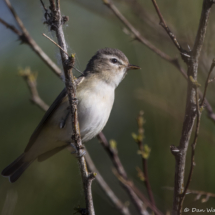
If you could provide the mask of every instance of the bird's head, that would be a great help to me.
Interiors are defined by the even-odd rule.
[[[104,81],[111,85],[115,87],[117,87],[119,83],[120,83],[127,73],[128,70],[137,69],[141,69],[139,68],[141,67],[130,64],[127,58],[124,53],[117,49],[107,48],[103,48],[105,49],[100,49],[90,60],[84,73],[86,75],[93,74]]]

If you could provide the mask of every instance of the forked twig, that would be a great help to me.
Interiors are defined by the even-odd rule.
[[[162,213],[155,207],[157,206],[153,206],[137,187],[129,180],[126,172],[122,164],[117,152],[117,149],[110,146],[110,145],[103,133],[102,132],[97,136],[100,142],[110,157],[112,162],[113,162],[115,169],[116,167],[117,175],[121,177],[120,178],[129,183],[122,183],[123,186],[126,190],[133,202],[140,214],[148,214],[148,213],[145,208],[146,206],[151,208],[151,210],[155,212],[157,215],[161,215]],[[122,182],[122,180],[119,181]],[[132,186],[129,185],[133,184],[132,185]]]
[[[140,33],[121,13],[113,3],[111,0],[103,0],[104,4],[110,9],[111,9],[118,19],[131,31],[137,40],[146,46],[160,57],[176,67],[186,80],[188,77],[186,72],[181,66],[178,58],[172,58],[161,50],[156,47],[142,35]],[[215,121],[215,113],[214,113],[210,104],[206,98],[205,99],[205,108],[207,112],[208,118],[210,118],[214,123]],[[188,52],[182,49],[181,51],[180,49],[180,54],[182,55],[183,59],[190,58],[189,51]],[[199,97],[202,98],[202,94],[203,93],[199,92]],[[173,33],[171,31],[166,33],[168,33],[168,35]],[[174,35],[173,39],[176,38]],[[177,41],[176,43],[178,44],[178,41],[176,40]],[[167,27],[168,27],[166,23],[165,23]],[[181,47],[181,45],[178,46]],[[174,42],[175,44],[175,41],[173,41]]]

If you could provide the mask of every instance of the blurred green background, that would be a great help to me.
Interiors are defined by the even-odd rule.
[[[83,71],[88,61],[98,49],[106,47],[118,48],[124,52],[132,64],[140,65],[142,71],[131,71],[116,90],[116,98],[110,118],[104,130],[107,138],[116,140],[120,158],[129,176],[140,189],[146,194],[145,187],[137,176],[136,166],[141,167],[141,160],[137,152],[137,147],[131,136],[131,132],[137,132],[136,118],[140,110],[144,110],[145,126],[145,141],[151,149],[151,154],[148,163],[149,175],[152,188],[158,208],[165,213],[171,210],[173,192],[164,188],[167,186],[172,187],[174,182],[174,169],[175,161],[168,146],[179,144],[185,106],[186,92],[186,82],[180,73],[173,66],[161,59],[146,47],[123,32],[123,26],[107,7],[103,5],[101,0],[90,1],[84,0],[61,1],[62,13],[69,16],[69,21],[64,29],[70,53],[77,53],[76,67]],[[38,89],[42,99],[50,105],[62,89],[64,85],[27,45],[20,45],[17,36],[0,24],[0,133],[1,137],[0,152],[0,171],[22,153],[32,133],[44,114],[40,109],[29,101],[30,96],[26,84],[18,74],[18,68],[30,67],[34,72],[38,72]],[[12,185],[6,178],[0,177],[0,211],[3,215],[72,214],[74,207],[84,206],[84,200],[81,179],[76,158],[65,150],[42,163],[34,162],[18,181]],[[114,1],[120,10],[140,31],[147,38],[166,53],[173,57],[179,56],[177,51],[158,24],[159,21],[151,2],[147,0],[138,1],[134,0]],[[215,124],[208,119],[205,110],[202,117],[199,138],[196,150],[196,164],[190,189],[207,191],[215,193],[215,173],[214,169],[215,155]],[[192,47],[201,11],[202,1],[191,0],[187,1],[158,0],[161,11],[184,47]],[[43,10],[39,1],[11,0],[12,4],[32,36],[48,55],[60,66],[60,58],[57,48],[41,34],[45,33],[53,37],[55,36],[43,24]],[[130,201],[128,196],[119,184],[112,172],[112,164],[106,153],[95,138],[86,145],[96,165],[102,175],[123,202]],[[215,17],[213,7],[205,43],[201,58],[198,81],[203,84],[212,59],[214,55],[214,38],[215,26],[213,21]],[[96,214],[115,215],[119,213],[99,187],[95,180],[92,187]],[[201,203],[201,200],[194,201],[195,195],[188,195],[185,202],[184,207],[210,208],[215,205],[214,198],[205,203]],[[8,22],[17,26],[3,0],[0,3],[0,17]],[[209,87],[207,97],[213,107],[215,107],[214,93],[215,85],[213,82]],[[135,208],[130,204],[131,214],[137,214]],[[187,171],[190,164],[190,149],[188,155]],[[152,17],[150,21],[147,16]],[[151,21],[155,24],[149,25]],[[141,11],[141,7],[146,12]],[[182,61],[182,65],[186,68]]]

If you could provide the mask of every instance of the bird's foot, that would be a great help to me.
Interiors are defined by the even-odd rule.
[[[77,157],[81,157],[85,155],[86,154],[86,150],[85,152],[84,147],[80,149],[82,150],[78,150],[76,146],[74,144],[70,143],[70,145],[74,150],[74,151],[70,153],[72,154],[76,154]]]

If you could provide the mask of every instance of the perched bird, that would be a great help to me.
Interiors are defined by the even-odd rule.
[[[91,139],[102,131],[107,122],[114,102],[115,90],[116,88],[126,75],[127,71],[133,69],[141,69],[137,66],[131,65],[124,53],[117,49],[107,48],[98,51],[90,60],[83,74],[77,80],[77,90],[76,94],[78,101],[78,116],[82,141],[85,142]],[[65,88],[59,95],[50,107],[33,133],[25,150],[24,153],[2,171],[2,175],[9,177],[10,182],[15,182],[32,162],[36,159],[39,161],[43,161],[70,145],[71,141],[71,124],[68,98]]]

